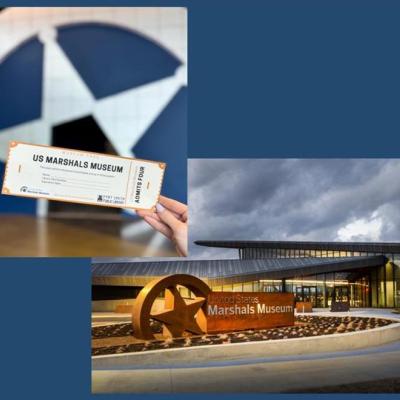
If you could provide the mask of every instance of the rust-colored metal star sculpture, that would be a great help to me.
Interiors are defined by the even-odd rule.
[[[139,338],[146,339],[154,339],[154,335],[150,326],[150,319],[157,320],[163,324],[163,335],[169,337],[181,337],[186,332],[193,334],[202,334],[206,329],[206,314],[204,309],[207,296],[211,290],[203,281],[193,276],[184,274],[177,274],[155,280],[146,285],[141,291],[135,301],[132,316],[134,335]],[[154,302],[162,291],[165,291],[164,310],[156,313],[151,313],[151,309]],[[195,296],[196,298],[185,300],[182,296],[176,286],[183,286],[189,289]]]
[[[196,320],[196,314],[203,313],[201,308],[206,299],[203,297],[197,297],[193,300],[187,303],[184,300],[176,287],[172,287],[165,290],[165,311],[157,313],[151,314],[151,318],[152,318],[164,324],[164,336],[179,337],[183,335],[185,331],[195,334],[202,334],[203,330]]]

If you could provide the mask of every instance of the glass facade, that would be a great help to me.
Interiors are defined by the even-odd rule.
[[[372,252],[368,252],[336,250],[325,250],[317,249],[319,250],[289,249],[282,249],[278,248],[273,249],[267,248],[243,248],[239,250],[239,258],[244,259],[252,259],[275,258],[288,258],[311,257],[351,257],[362,256],[385,255],[391,260],[397,259],[398,263],[400,260],[400,254],[391,254]]]
[[[353,272],[328,273],[302,277],[295,277],[290,279],[274,280],[264,280],[254,281],[232,284],[227,284],[215,286],[211,285],[212,291],[229,291],[257,292],[259,291],[272,293],[281,292],[292,292],[295,296],[295,301],[307,301],[312,303],[313,307],[322,308],[331,306],[332,299],[334,292],[339,290],[342,297],[347,297],[350,302],[350,306],[355,308],[360,307],[371,307],[371,279],[368,272],[361,271],[357,274]]]
[[[393,264],[394,278],[394,289],[395,307],[396,307],[400,308],[400,255],[395,255],[393,258],[394,266]]]
[[[240,248],[239,253],[240,259],[287,258],[318,257],[349,257],[383,255],[387,257],[388,261],[384,266],[362,271],[327,273],[311,276],[293,278],[279,281],[273,280],[262,280],[255,282],[247,283],[247,288],[252,287],[254,291],[260,290],[269,292],[286,291],[294,293],[297,301],[311,301],[314,307],[329,307],[336,290],[339,290],[342,296],[348,296],[351,307],[400,307],[400,254],[392,254],[369,252],[320,249],[305,249],[259,248]],[[254,290],[255,286],[259,289]]]

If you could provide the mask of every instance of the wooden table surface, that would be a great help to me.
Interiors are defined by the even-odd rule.
[[[139,234],[134,233],[122,236],[122,232],[129,225],[143,223],[139,221],[125,220],[109,220],[77,218],[55,218],[51,217],[43,218],[21,215],[4,215],[0,216],[0,256],[10,256],[33,257],[37,256],[48,257],[138,257],[146,255],[161,257],[178,256],[173,247],[167,241],[158,247],[151,244],[154,233],[150,228],[147,232],[139,228]],[[134,228],[131,232],[135,232]]]

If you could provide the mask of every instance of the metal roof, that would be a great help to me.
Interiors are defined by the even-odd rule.
[[[384,264],[387,259],[383,256],[361,256],[359,257],[338,257],[288,258],[252,259],[240,260],[236,259],[226,260],[146,261],[134,262],[100,262],[92,264],[92,284],[97,285],[116,285],[143,286],[151,280],[161,276],[180,273],[190,274],[201,278],[210,283],[218,284],[240,282],[261,279],[279,279],[297,276],[305,276],[323,272],[334,272],[379,266]]]
[[[388,253],[400,253],[400,243],[396,242],[330,242],[308,241],[251,241],[229,240],[198,240],[194,242],[198,245],[211,247],[234,248],[254,248],[277,249],[291,249],[314,250],[325,250],[348,251],[379,253],[387,254]]]

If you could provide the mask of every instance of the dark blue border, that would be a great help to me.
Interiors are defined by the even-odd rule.
[[[196,157],[399,157],[400,121],[398,110],[399,76],[399,28],[400,5],[398,1],[234,1],[213,0],[171,1],[34,1],[1,1],[2,5],[37,6],[41,5],[120,6],[188,6],[189,13],[189,155]],[[0,262],[0,293],[2,316],[0,335],[2,345],[1,370],[1,392],[5,398],[16,399],[82,399],[91,398],[90,385],[90,259],[28,259],[2,258]],[[337,82],[337,88],[351,86],[350,95],[331,96],[317,84],[324,81],[310,72],[317,63],[322,63],[326,77],[341,65],[344,78],[349,70],[358,83],[355,87],[353,79]],[[206,395],[211,399],[263,397],[285,399],[317,398],[317,395]],[[328,63],[330,51],[323,51],[323,60],[317,50],[322,48],[330,36],[330,49],[336,50],[336,57],[346,53],[350,61],[347,66],[343,58],[335,58],[340,64]],[[272,60],[288,60],[299,48],[291,39],[303,44],[299,55],[300,63],[290,63],[281,69]],[[323,395],[327,398],[399,398],[399,395],[338,395]],[[156,399],[204,399],[204,395],[150,395]],[[360,66],[366,66],[360,73],[364,74],[369,90],[363,90],[362,80],[357,71]],[[310,108],[315,108],[314,117],[298,121]],[[351,51],[357,37],[360,55],[355,58]],[[288,18],[292,22],[280,36],[276,34]],[[304,88],[321,96],[298,96]],[[330,117],[333,125],[325,131],[319,128]],[[289,77],[283,93],[277,82],[284,82],[285,75]],[[307,42],[307,28],[316,27],[315,35],[309,33]],[[281,92],[292,98],[296,95],[296,101],[286,101]],[[365,64],[360,61],[369,58],[372,62]],[[335,81],[329,87],[335,92]],[[393,58],[388,58],[390,51],[394,52]],[[385,82],[383,88],[376,82]],[[122,396],[106,396],[111,399]],[[127,395],[132,398],[143,397]]]
[[[31,398],[52,399],[65,399],[88,398],[90,391],[90,374],[91,370],[90,355],[91,272],[89,259],[23,258],[0,258],[0,283],[1,325],[0,332],[1,354],[1,397],[12,399],[27,399]]]

